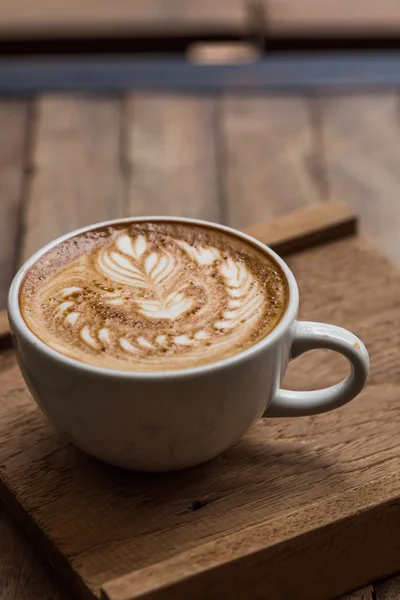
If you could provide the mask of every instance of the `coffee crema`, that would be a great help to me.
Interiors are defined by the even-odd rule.
[[[288,297],[288,284],[282,271],[268,254],[237,236],[206,226],[166,221],[147,221],[119,224],[91,230],[67,239],[43,255],[27,273],[20,288],[19,301],[22,315],[30,330],[50,347],[73,359],[101,367],[129,371],[167,371],[188,368],[218,361],[247,349],[265,337],[279,322],[286,308]]]

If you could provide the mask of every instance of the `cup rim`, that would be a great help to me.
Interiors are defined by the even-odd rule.
[[[141,217],[130,217],[113,219],[89,225],[60,236],[39,249],[22,265],[14,277],[9,290],[7,308],[11,326],[31,345],[54,360],[72,369],[76,369],[98,376],[105,375],[130,380],[179,379],[196,375],[211,373],[227,367],[232,367],[251,358],[275,342],[290,326],[296,318],[299,304],[299,295],[297,283],[293,274],[288,266],[278,254],[266,245],[249,235],[228,226],[201,219],[170,216],[145,216]],[[20,286],[27,272],[40,258],[50,250],[64,241],[75,236],[98,228],[127,223],[139,223],[148,221],[160,221],[198,225],[213,228],[244,240],[258,248],[269,256],[277,263],[284,273],[289,289],[289,298],[286,309],[277,326],[269,333],[255,344],[244,350],[226,358],[202,365],[183,369],[166,371],[127,371],[93,365],[67,356],[49,346],[36,335],[28,326],[22,316],[19,305],[19,292]]]

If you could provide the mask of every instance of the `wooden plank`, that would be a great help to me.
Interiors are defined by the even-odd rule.
[[[195,0],[170,0],[166,9],[164,1],[164,12],[173,23],[175,27],[179,25],[182,30],[202,31],[211,34],[217,31],[248,33],[251,23],[251,16],[246,0],[206,0],[202,2]]]
[[[58,570],[82,596],[96,596],[102,586],[110,596],[117,589],[110,582],[136,570],[137,595],[159,575],[154,594],[163,582],[171,586],[184,568],[187,576],[179,590],[197,597],[272,598],[276,600],[318,600],[322,597],[334,597],[399,569],[400,549],[397,528],[400,524],[400,461],[398,452],[400,424],[398,405],[400,379],[398,326],[400,279],[397,270],[363,240],[351,237],[291,256],[289,262],[299,282],[302,305],[301,317],[330,322],[349,327],[362,336],[371,354],[371,381],[359,399],[339,411],[305,419],[272,420],[258,423],[240,444],[216,460],[191,471],[161,477],[128,473],[107,467],[77,451],[46,422],[29,397],[10,352],[0,354],[0,461],[3,465],[1,493]],[[285,382],[288,388],[312,389],[336,383],[347,371],[340,359],[315,352],[292,364]],[[227,557],[236,557],[239,551],[247,556],[233,567],[223,566]]]
[[[393,569],[393,565],[400,562],[386,552],[384,557],[377,552],[373,564],[368,556],[371,550],[367,542],[384,541],[390,543],[390,551],[398,552],[400,547],[395,534],[382,537],[381,525],[389,532],[391,523],[397,528],[400,524],[400,513],[394,502],[373,508],[373,503],[380,500],[379,485],[375,483],[361,488],[353,488],[322,503],[300,508],[296,513],[275,518],[270,521],[224,537],[175,556],[168,560],[131,573],[106,584],[102,589],[103,600],[184,600],[189,597],[195,600],[216,600],[227,597],[233,597],[239,600],[262,598],[268,600],[304,599],[313,600],[333,597],[350,586],[355,581],[375,576],[381,570]],[[361,512],[358,519],[352,518],[339,519],[333,524],[328,524],[334,512],[337,516],[356,501]],[[398,473],[379,483],[396,495],[400,492],[400,479]],[[320,526],[311,533],[307,530],[311,522]],[[368,560],[371,570],[365,567],[362,560]],[[371,598],[363,592],[362,598]],[[286,577],[290,568],[291,578]],[[310,549],[309,542],[315,547]],[[370,511],[369,518],[365,511]]]
[[[9,514],[1,504],[0,507],[0,596],[2,600],[30,600],[37,599],[66,600],[71,597],[61,590],[60,583],[57,576],[44,561],[42,557],[32,550],[31,546],[19,530]]]
[[[246,233],[260,240],[282,255],[301,251],[314,245],[323,243],[356,233],[357,221],[354,213],[347,204],[339,201],[328,201],[328,202],[313,204],[306,208],[294,211],[285,216],[246,228]]]
[[[368,586],[360,590],[358,590],[354,592],[353,593],[341,598],[341,600],[376,600],[374,597],[374,590],[372,586]]]
[[[200,3],[195,0],[136,0],[130,3],[123,0],[72,0],[68,3],[57,0],[50,2],[46,0],[36,0],[34,6],[21,0],[3,0],[0,27],[0,39],[5,40],[31,38],[35,39],[60,38],[138,36],[192,35],[203,32],[211,34],[216,31],[230,33],[245,33],[248,19],[246,2],[242,0],[204,0]]]
[[[320,180],[318,146],[311,117],[311,108],[307,99],[300,97],[228,96],[222,101],[221,112],[221,151],[224,161],[223,165],[225,202],[228,223],[234,227],[241,228],[257,222],[276,217],[319,201],[323,198],[323,184]]]
[[[398,166],[400,161],[400,106],[398,94],[389,94],[353,95],[321,98],[319,102],[323,149],[326,165],[328,186],[331,196],[342,198],[352,206],[360,217],[360,229],[374,238],[379,248],[398,265],[400,265],[399,229],[400,225],[400,205],[398,194],[400,183],[400,175]]]
[[[121,103],[118,99],[57,96],[38,99],[36,109],[37,113],[33,145],[32,166],[20,257],[20,262],[25,260],[36,250],[56,237],[81,226],[123,216],[124,211],[123,183],[121,153]]]
[[[317,37],[332,36],[340,37],[373,36],[398,35],[400,31],[400,6],[396,0],[383,0],[379,3],[374,0],[339,0],[335,3],[316,0],[262,0],[265,9],[269,34],[275,36],[283,35],[288,36],[313,36]]]
[[[129,215],[133,216],[150,215],[171,215],[201,218],[217,221],[221,219],[217,173],[217,159],[215,120],[215,101],[211,97],[136,94],[128,99],[126,128],[128,137],[127,146],[129,181],[128,191]]]
[[[400,596],[400,575],[382,582],[380,582],[374,585],[375,596],[375,600],[399,600]]]
[[[0,101],[0,130],[1,134],[0,153],[0,260],[0,309],[5,308],[9,285],[13,275],[16,262],[17,244],[19,229],[20,206],[22,199],[22,186],[25,155],[24,156],[27,139],[28,101]]]
[[[1,208],[0,231],[0,308],[5,307],[9,284],[13,275],[17,257],[17,242],[19,227],[19,216],[22,199],[23,177],[26,149],[28,142],[28,133],[29,103],[25,101],[0,101],[0,129],[2,138],[0,148],[0,186]],[[60,592],[48,567],[41,558],[35,555],[1,504],[0,507],[0,597],[5,600],[27,600],[33,597],[50,597],[56,600],[66,598]],[[11,342],[7,317],[5,310],[0,310],[0,349],[8,347]]]

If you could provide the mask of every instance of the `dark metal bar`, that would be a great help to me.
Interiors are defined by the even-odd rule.
[[[135,59],[128,57],[119,58],[104,56],[73,58],[49,58],[9,59],[0,61],[0,95],[21,95],[42,92],[77,91],[118,93],[128,89],[169,90],[207,92],[264,90],[294,92],[316,88],[320,91],[335,88],[362,88],[391,87],[400,85],[400,52],[374,53],[348,53],[322,53],[318,55],[303,53],[272,54],[259,61],[250,64],[201,66],[188,63],[184,58],[172,58],[158,57]]]

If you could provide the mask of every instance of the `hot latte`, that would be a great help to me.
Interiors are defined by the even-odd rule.
[[[165,371],[182,369],[214,362],[236,354],[260,341],[278,324],[285,310],[288,294],[288,285],[281,269],[266,253],[235,235],[205,226],[165,221],[147,221],[121,224],[93,230],[74,236],[56,246],[38,260],[27,274],[21,286],[19,299],[22,315],[29,328],[47,345],[67,356],[89,364],[120,370],[139,371]]]

